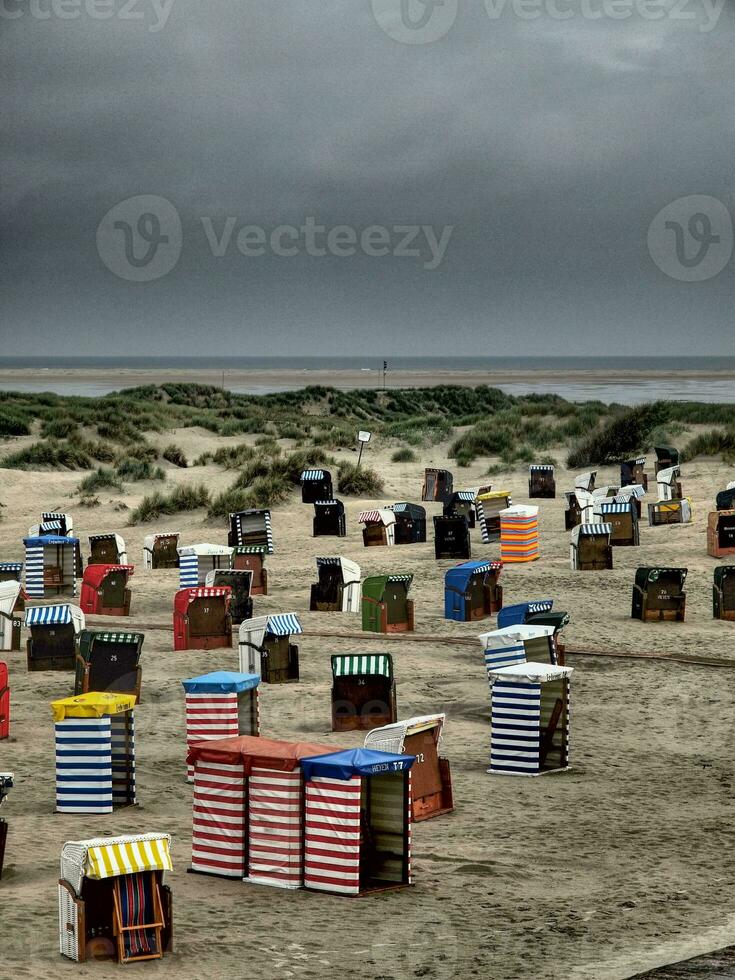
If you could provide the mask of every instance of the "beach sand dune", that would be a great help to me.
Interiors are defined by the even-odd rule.
[[[453,467],[456,486],[480,484],[487,460],[458,471],[437,446],[419,464],[389,464],[389,450],[370,445],[367,462],[385,473],[385,496],[381,501],[347,500],[347,539],[311,538],[312,508],[293,500],[274,511],[275,554],[268,559],[271,595],[256,598],[256,613],[297,610],[303,621],[300,684],[261,687],[262,734],[278,738],[316,738],[336,747],[361,744],[361,737],[330,733],[330,653],[389,650],[394,657],[400,716],[444,710],[448,716],[443,751],[451,761],[457,812],[413,827],[415,887],[362,899],[287,891],[189,875],[192,789],[186,784],[182,679],[212,669],[237,669],[237,650],[173,653],[170,626],[176,572],[146,572],[142,566],[142,537],[153,530],[179,529],[183,543],[226,540],[226,529],[199,512],[129,529],[120,502],[131,508],[152,485],[130,485],[125,494],[101,494],[101,507],[82,510],[72,496],[80,474],[2,471],[0,560],[22,558],[21,538],[43,509],[71,510],[86,553],[88,533],[120,530],[136,567],[130,625],[151,624],[144,645],[142,702],[136,711],[139,806],[99,818],[54,814],[54,743],[49,701],[73,693],[71,673],[26,673],[24,654],[8,653],[12,688],[12,739],[0,744],[0,767],[17,775],[4,815],[10,823],[5,875],[0,886],[0,964],[6,977],[119,976],[120,967],[102,963],[72,965],[57,954],[56,882],[61,844],[69,839],[158,829],[173,834],[175,952],[160,963],[136,968],[159,978],[322,978],[326,976],[447,980],[451,978],[617,978],[735,942],[735,868],[731,859],[735,745],[735,624],[712,621],[710,594],[715,561],[705,555],[705,522],[715,492],[732,476],[722,463],[702,461],[683,466],[684,491],[693,499],[694,521],[690,526],[649,529],[643,521],[641,548],[615,550],[615,569],[605,573],[570,571],[561,492],[573,482],[563,468],[556,473],[560,497],[540,504],[541,561],[503,571],[506,603],[549,596],[572,616],[565,638],[570,649],[684,653],[720,659],[730,666],[715,668],[648,660],[572,657],[571,772],[534,780],[488,776],[489,696],[477,634],[494,623],[454,624],[443,619],[443,575],[452,562],[434,561],[432,544],[364,550],[356,517],[366,504],[419,499],[423,465]],[[397,571],[413,572],[417,632],[431,636],[426,643],[361,635],[358,616],[307,612],[316,555],[341,554],[359,561],[364,574]],[[633,569],[649,562],[689,567],[687,623],[647,625],[629,619]],[[169,482],[205,482],[216,492],[233,479],[215,466],[168,471]],[[492,481],[519,502],[527,498],[526,474],[519,472]],[[172,435],[191,455],[220,441],[192,430]],[[477,530],[473,535],[473,557],[497,556],[498,545],[483,546]],[[352,631],[354,638],[318,636],[327,631]],[[606,468],[597,483],[617,481],[617,473]],[[445,643],[449,636],[468,638],[467,645]],[[90,627],[109,625],[103,618],[90,617]]]

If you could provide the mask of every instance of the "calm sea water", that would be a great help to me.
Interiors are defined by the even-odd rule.
[[[388,357],[388,385],[392,371],[424,371],[447,370],[489,372],[488,383],[492,383],[492,371],[513,371],[526,373],[527,381],[495,385],[512,394],[555,392],[569,400],[582,401],[593,399],[628,404],[664,399],[735,403],[735,379],[712,379],[668,380],[664,378],[611,383],[584,380],[556,382],[538,379],[537,372],[556,369],[562,374],[569,371],[696,372],[735,371],[735,357],[650,357]],[[37,371],[37,380],[6,384],[12,390],[33,392],[50,391],[67,395],[99,396],[125,386],[125,382],[106,384],[76,380],[44,379],[44,375],[60,370],[77,368],[107,370],[196,370],[225,372],[225,386],[235,392],[261,394],[298,387],[228,383],[226,372],[240,370],[296,370],[305,372],[304,384],[308,383],[308,372],[313,370],[356,371],[374,373],[376,386],[382,378],[383,358],[358,357],[218,357],[198,358],[176,357],[0,357],[0,371],[23,368]]]

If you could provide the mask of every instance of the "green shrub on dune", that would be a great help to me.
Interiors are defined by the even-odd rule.
[[[144,498],[131,514],[129,521],[130,525],[148,522],[163,516],[172,515],[187,511],[191,511],[208,506],[210,502],[209,490],[200,484],[195,486],[177,487],[169,495],[158,491]]]
[[[610,463],[675,439],[690,425],[714,427],[687,447],[687,454],[730,454],[731,406],[690,402],[661,402],[633,408],[596,402],[572,403],[556,395],[511,395],[490,387],[443,386],[409,389],[340,391],[322,386],[261,396],[238,394],[210,386],[173,383],[157,386],[146,386],[97,398],[0,391],[0,439],[28,435],[39,429],[40,439],[24,449],[7,453],[1,465],[24,469],[94,469],[105,463],[116,462],[121,479],[155,479],[158,450],[146,442],[146,435],[198,426],[218,436],[258,435],[257,446],[220,447],[200,455],[197,465],[211,463],[243,470],[235,488],[246,491],[258,478],[257,499],[282,499],[288,488],[297,485],[301,467],[327,465],[329,449],[354,448],[358,429],[367,429],[384,445],[397,445],[407,451],[449,441],[456,432],[448,453],[461,468],[480,458],[514,467],[564,446],[568,448],[568,465],[575,468]],[[163,454],[177,467],[189,462],[179,447],[167,446]],[[288,455],[277,440],[297,441],[300,450]],[[80,433],[97,430],[98,440],[86,439]],[[151,464],[147,467],[133,467],[131,460]]]
[[[24,449],[9,454],[0,462],[4,468],[24,469],[45,468],[74,470],[79,469],[91,469],[99,462],[113,462],[114,453],[101,443],[82,440],[72,442],[51,439],[34,443]]]
[[[159,457],[156,448],[142,440],[139,444],[126,448],[119,456],[120,460],[133,459],[152,463]]]
[[[335,462],[320,448],[313,448],[271,458],[267,456],[257,457],[259,449],[241,471],[238,477],[229,489],[218,495],[212,502],[208,512],[211,518],[226,518],[229,513],[252,508],[268,508],[284,501],[300,483],[301,472],[306,469],[329,464]]]
[[[376,497],[382,494],[384,487],[383,480],[375,471],[368,468],[362,468],[350,463],[340,463],[338,471],[338,489],[340,493],[356,496]]]
[[[132,482],[147,480],[165,480],[165,473],[162,468],[153,466],[149,460],[145,460],[127,457],[119,462],[116,469],[118,476],[122,479]]]
[[[29,435],[31,431],[29,424],[21,414],[8,409],[2,409],[0,412],[0,437]]]
[[[566,464],[571,468],[615,463],[648,447],[651,435],[657,427],[663,425],[668,419],[668,403],[656,402],[626,410],[605,422],[569,452]]]
[[[56,417],[43,422],[41,428],[41,436],[45,439],[63,439],[78,437],[78,429],[77,424],[73,418],[69,417]]]
[[[292,487],[282,476],[263,475],[257,477],[246,487],[235,485],[214,498],[208,510],[208,516],[214,519],[227,518],[230,513],[251,509],[268,509],[284,501],[290,494]]]
[[[84,497],[91,495],[101,490],[108,489],[113,489],[119,491],[123,489],[122,479],[112,470],[107,468],[98,468],[95,472],[84,478],[77,487],[77,492]]]
[[[187,468],[188,462],[184,451],[178,446],[174,444],[170,444],[165,447],[161,454],[163,459],[181,468]]]
[[[301,473],[306,469],[327,465],[334,462],[321,448],[314,448],[308,450],[298,451],[274,459],[266,456],[254,459],[243,468],[235,484],[236,487],[245,488],[251,485],[256,478],[263,477],[268,477],[276,480],[280,479],[288,490],[300,484]]]
[[[721,455],[726,462],[732,462],[735,458],[735,426],[730,426],[727,430],[714,429],[696,436],[690,440],[681,453],[682,462],[691,460],[698,456],[716,456]]]
[[[256,452],[252,447],[243,443],[238,445],[221,447],[213,452],[206,452],[200,455],[194,462],[194,466],[205,465],[212,463],[222,466],[226,469],[235,469],[244,465],[255,457]]]

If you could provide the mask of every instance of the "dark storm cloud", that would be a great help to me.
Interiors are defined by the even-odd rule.
[[[541,1],[541,17],[525,21],[508,6],[493,20],[481,3],[461,3],[453,27],[435,43],[407,45],[392,39],[378,26],[368,0],[308,3],[174,0],[166,21],[151,0],[137,0],[143,20],[122,19],[123,0],[111,3],[115,16],[101,21],[82,10],[77,18],[38,20],[28,3],[0,0],[1,8],[23,16],[0,18],[0,45],[8,79],[3,98],[5,163],[2,187],[3,290],[7,322],[20,339],[16,352],[34,353],[44,338],[62,334],[71,353],[193,353],[202,352],[271,353],[392,351],[396,353],[622,352],[656,352],[664,335],[678,352],[687,350],[695,328],[698,353],[732,351],[729,326],[735,264],[705,282],[686,283],[666,275],[651,261],[646,244],[647,227],[660,208],[686,194],[712,195],[732,207],[732,13],[688,0],[695,20],[664,19],[584,17],[580,3],[557,3],[574,16],[558,21]],[[412,225],[455,228],[439,267],[426,270],[424,257],[307,255],[244,257],[233,244],[222,258],[212,256],[202,218],[220,233],[229,216],[240,226],[302,225],[309,215],[328,228]],[[152,282],[129,282],[112,274],[97,253],[96,232],[101,219],[118,202],[137,195],[162,195],[177,208],[183,232],[181,257],[170,273]]]

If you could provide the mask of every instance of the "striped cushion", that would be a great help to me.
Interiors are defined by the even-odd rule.
[[[121,920],[124,927],[143,925],[148,921],[155,921],[152,874],[148,872],[123,875],[119,880],[118,894],[120,905]],[[122,934],[125,957],[132,958],[158,952],[155,929],[140,928]]]

